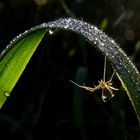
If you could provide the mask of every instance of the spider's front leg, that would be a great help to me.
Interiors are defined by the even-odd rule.
[[[102,91],[102,100],[105,102],[109,101],[110,99],[114,97],[114,94],[112,90],[108,88],[107,88],[103,90]]]
[[[100,89],[100,85],[96,86],[94,87],[96,88],[89,87],[84,85],[82,86],[78,84],[73,81],[70,80],[70,82],[71,82],[77,86],[91,92],[93,92],[98,89]]]

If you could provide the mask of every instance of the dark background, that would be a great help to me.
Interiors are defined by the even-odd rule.
[[[101,91],[97,91],[93,94],[78,88],[76,86],[69,82],[69,80],[73,80],[79,83],[85,82],[87,86],[92,86],[97,85],[103,74],[104,56],[81,37],[74,33],[63,31],[57,31],[51,36],[47,33],[26,68],[8,99],[0,111],[0,139],[3,140],[11,139],[26,140],[38,140],[42,139],[51,140],[70,140],[74,139],[79,140],[98,140],[102,139],[115,140],[140,140],[140,131],[139,124],[132,106],[127,95],[116,76],[113,78],[113,86],[119,88],[119,91],[115,91],[115,97],[107,103],[104,103],[101,98]],[[0,52],[9,43],[11,39],[33,26],[56,19],[60,17],[75,17],[91,23],[103,30],[116,41],[129,56],[136,65],[139,70],[140,66],[140,61],[139,57],[140,53],[140,1],[138,0],[81,0],[0,0]],[[108,79],[113,71],[108,62],[107,68],[106,79]]]

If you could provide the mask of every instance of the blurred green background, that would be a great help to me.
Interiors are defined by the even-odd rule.
[[[91,86],[97,85],[103,74],[104,56],[80,36],[71,32],[61,31],[54,31],[53,35],[46,34],[38,48],[18,82],[11,95],[0,111],[0,139],[5,140],[9,139],[32,140],[44,139],[51,140],[70,140],[74,139],[81,140],[98,140],[102,139],[115,140],[140,140],[140,131],[139,124],[134,111],[128,98],[117,77],[113,78],[113,85],[121,90],[115,92],[115,96],[111,101],[104,103],[101,98],[101,91],[98,91],[93,94],[79,88],[68,81],[73,80],[79,83],[86,83],[86,85]],[[117,42],[129,56],[136,65],[139,70],[140,68],[140,1],[138,0],[83,0],[4,0],[0,0],[0,52],[9,43],[11,39],[33,26],[56,19],[60,17],[74,17],[91,23],[103,30]],[[109,63],[107,63],[107,71],[106,78],[108,80],[113,71]]]

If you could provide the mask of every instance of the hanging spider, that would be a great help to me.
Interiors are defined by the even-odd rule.
[[[105,102],[109,101],[110,99],[114,97],[113,89],[114,90],[120,90],[118,89],[113,87],[112,84],[112,80],[115,74],[115,69],[111,77],[107,82],[106,79],[106,58],[105,56],[104,64],[104,68],[103,79],[100,80],[98,85],[94,87],[94,88],[83,85],[83,86],[76,83],[70,80],[70,82],[71,82],[77,86],[91,92],[93,92],[99,89],[103,90],[102,91],[102,100]]]

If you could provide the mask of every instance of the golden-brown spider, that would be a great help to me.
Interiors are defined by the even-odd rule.
[[[118,89],[113,87],[112,84],[112,80],[114,76],[115,72],[115,69],[110,79],[108,80],[110,81],[107,81],[105,80],[106,76],[105,77],[106,73],[106,58],[105,56],[104,66],[103,81],[102,78],[99,82],[98,80],[99,84],[98,85],[94,87],[95,88],[89,87],[84,85],[82,86],[70,80],[70,82],[71,82],[77,86],[91,92],[95,92],[93,91],[100,89],[102,90],[102,100],[105,102],[109,101],[112,97],[114,97],[113,89],[114,90],[120,90]]]

